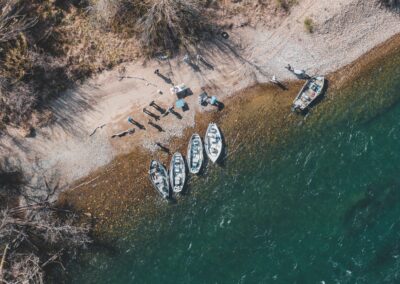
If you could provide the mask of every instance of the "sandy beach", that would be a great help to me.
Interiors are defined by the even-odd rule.
[[[24,172],[35,177],[44,176],[56,176],[62,189],[66,189],[77,180],[86,176],[95,170],[110,163],[117,156],[135,151],[141,147],[151,151],[157,151],[156,143],[168,144],[169,139],[183,136],[185,129],[195,126],[196,113],[207,112],[218,112],[212,107],[202,108],[198,103],[198,96],[203,89],[210,95],[216,95],[221,102],[227,102],[230,96],[243,93],[241,90],[258,83],[267,83],[274,74],[279,80],[287,82],[296,78],[284,68],[289,62],[294,68],[304,69],[309,74],[328,74],[349,64],[367,52],[400,32],[400,19],[399,15],[377,6],[374,1],[340,0],[334,2],[305,0],[296,5],[287,17],[274,19],[274,26],[262,24],[254,26],[250,24],[234,26],[228,31],[230,38],[219,46],[212,46],[202,51],[202,55],[211,66],[199,63],[199,70],[195,70],[182,61],[183,55],[167,61],[149,60],[139,60],[125,65],[124,78],[120,78],[121,73],[117,69],[105,72],[64,93],[52,105],[55,115],[54,123],[36,130],[36,135],[32,138],[22,137],[17,129],[8,129],[10,135],[1,137],[0,141],[4,155],[11,156],[18,160]],[[192,90],[193,95],[186,98],[189,108],[186,112],[179,111],[182,120],[170,114],[157,122],[164,131],[159,131],[147,123],[152,119],[142,112],[143,107],[157,114],[156,110],[148,105],[153,100],[165,109],[175,104],[176,97],[170,93],[170,86],[185,83]],[[304,17],[310,17],[314,23],[314,32],[310,34],[304,30]],[[133,127],[135,131],[132,135],[111,139],[111,135]],[[141,130],[127,122],[128,115],[145,126],[147,130]],[[156,69],[171,80],[170,85],[154,73]]]

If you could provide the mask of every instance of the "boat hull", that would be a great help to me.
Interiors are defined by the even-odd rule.
[[[210,123],[207,129],[206,134],[204,140],[205,150],[208,157],[213,163],[216,163],[220,156],[221,155],[223,146],[222,141],[222,136],[220,131],[218,127],[215,123]]]
[[[322,96],[325,90],[326,84],[326,79],[322,76],[317,76],[311,78],[305,83],[300,91],[294,100],[292,106],[292,111],[303,112],[307,110],[318,98]]]
[[[170,196],[170,189],[168,177],[168,173],[164,166],[158,161],[154,160],[152,160],[150,164],[149,175],[150,180],[152,184],[156,190],[164,199],[168,199]]]
[[[194,134],[193,134],[189,142],[187,154],[187,157],[189,172],[193,174],[197,174],[200,172],[203,162],[204,158],[203,153],[203,144],[200,136],[196,133]]]
[[[182,192],[185,184],[186,176],[186,171],[185,162],[183,156],[178,152],[173,155],[173,156],[170,163],[170,169],[169,173],[170,177],[170,183],[172,190],[174,193],[178,193]]]

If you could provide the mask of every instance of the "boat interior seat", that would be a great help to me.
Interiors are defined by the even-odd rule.
[[[175,185],[181,185],[182,180],[180,176],[176,176],[175,179]]]

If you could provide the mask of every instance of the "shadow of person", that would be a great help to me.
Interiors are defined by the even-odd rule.
[[[160,117],[157,115],[149,111],[145,108],[143,110],[144,113],[150,116],[156,120],[156,121],[160,120]]]
[[[225,106],[224,103],[218,101],[216,105],[218,109],[218,111],[222,111],[223,110]]]
[[[188,65],[196,72],[200,72],[200,70],[199,66],[191,62],[189,62]]]
[[[161,74],[158,74],[158,76],[164,80],[167,84],[169,84],[173,85],[172,80],[169,78]]]
[[[160,143],[157,142],[156,145],[164,152],[168,154],[170,154],[170,152],[169,148],[168,148]]]
[[[157,69],[154,71],[154,75],[155,74],[165,81],[168,84],[172,84],[173,86],[172,80],[168,77],[167,77],[164,75],[160,73],[159,69]]]
[[[148,124],[155,128],[160,132],[165,132],[165,131],[160,125],[156,124],[151,121],[149,121]]]
[[[134,125],[140,129],[143,130],[147,129],[145,127],[145,126],[140,123],[136,121],[131,117],[129,117],[128,120],[128,122]]]
[[[284,83],[277,81],[279,82],[274,83],[283,90],[286,90],[284,91],[288,90],[287,86],[283,84]]]
[[[155,109],[162,114],[165,114],[166,112],[166,110],[160,106],[153,100],[154,101],[151,101],[149,105]]]

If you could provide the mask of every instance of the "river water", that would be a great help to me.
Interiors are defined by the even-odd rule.
[[[69,265],[68,283],[400,283],[400,103],[400,53],[372,67],[343,88],[329,91],[324,100],[307,116],[293,119],[286,136],[281,138],[284,143],[270,144],[262,128],[258,127],[246,147],[238,148],[223,167],[208,165],[206,176],[190,183],[190,192],[175,204],[159,203],[159,215],[142,221],[139,227],[123,235],[115,248],[94,247],[82,256],[80,262]],[[129,235],[140,235],[139,239]]]

